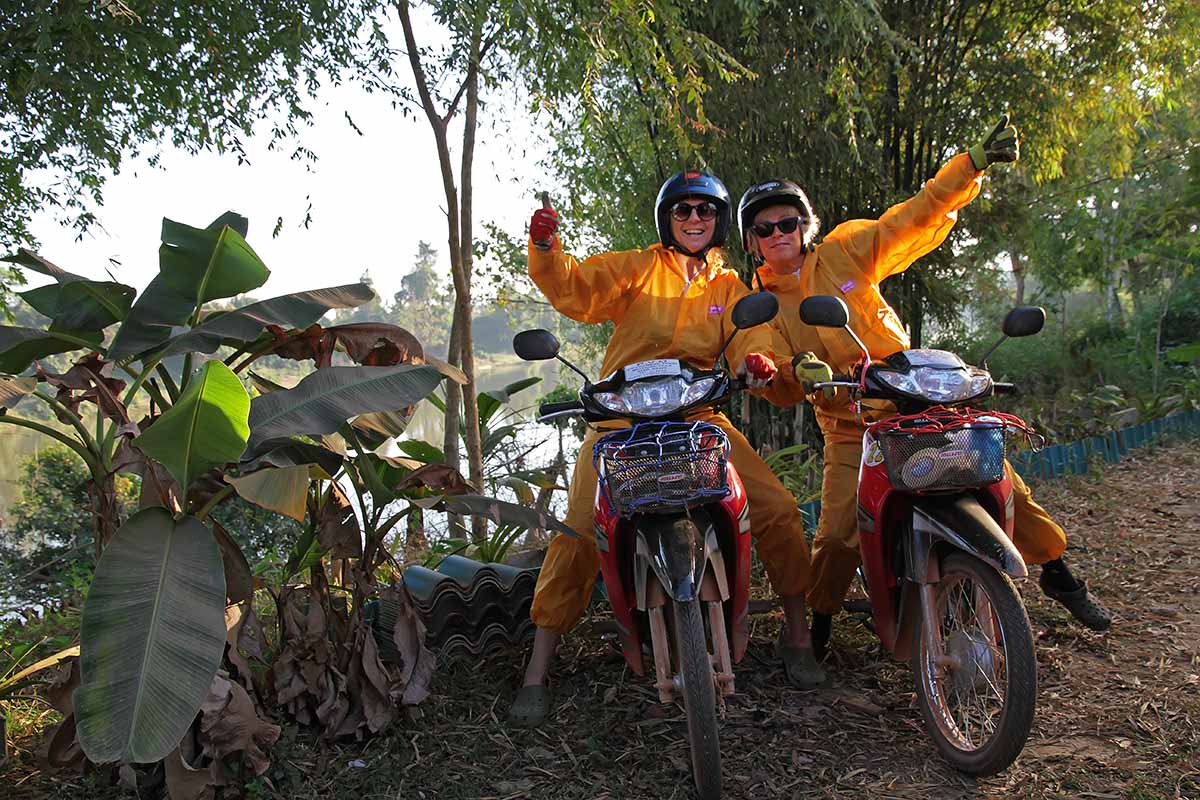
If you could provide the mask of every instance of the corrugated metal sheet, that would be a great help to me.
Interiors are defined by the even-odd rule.
[[[483,563],[455,554],[443,560],[436,570],[416,566],[406,569],[401,578],[426,629],[426,645],[444,662],[467,656],[483,655],[505,647],[523,646],[532,640],[534,629],[529,613],[538,571],[502,564]]]

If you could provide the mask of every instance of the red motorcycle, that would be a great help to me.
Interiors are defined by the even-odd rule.
[[[905,350],[876,362],[848,324],[848,309],[840,298],[816,295],[801,303],[800,318],[809,325],[844,328],[864,352],[853,374],[814,384],[814,391],[830,387],[847,388],[857,403],[869,398],[893,402],[900,414],[868,426],[864,439],[858,489],[858,521],[863,579],[869,596],[875,631],[885,647],[900,659],[911,659],[918,699],[925,725],[939,750],[958,770],[984,776],[1006,769],[1021,752],[1030,731],[1035,710],[1037,679],[1033,636],[1027,614],[1013,580],[1028,576],[1024,562],[1011,540],[1013,529],[1012,487],[1004,468],[1006,436],[1022,433],[1032,441],[1037,437],[1017,416],[968,408],[968,404],[1014,388],[1009,384],[994,383],[985,367],[970,367],[952,352],[925,349]],[[1037,334],[1045,323],[1044,309],[1029,306],[1012,309],[1003,323],[1004,338]]]
[[[721,794],[721,766],[717,722],[717,700],[734,692],[733,666],[746,653],[751,551],[748,501],[736,469],[728,462],[729,440],[721,427],[685,419],[696,411],[720,405],[745,385],[718,368],[720,353],[709,371],[672,358],[630,364],[593,385],[579,369],[558,355],[559,342],[550,332],[538,329],[516,334],[513,350],[524,360],[559,359],[586,380],[577,401],[542,404],[539,421],[576,414],[591,422],[628,420],[633,426],[606,434],[595,444],[593,455],[599,479],[594,511],[595,529],[604,583],[617,624],[624,657],[635,674],[644,675],[642,643],[648,641],[653,655],[656,687],[663,704],[682,696],[686,713],[694,779],[700,798],[713,800]],[[738,330],[769,322],[779,310],[775,295],[762,292],[743,297],[731,312]]]

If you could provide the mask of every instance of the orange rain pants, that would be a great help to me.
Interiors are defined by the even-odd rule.
[[[814,612],[833,614],[839,611],[860,561],[857,515],[857,485],[865,426],[842,419],[821,419],[825,438],[821,510],[812,550],[812,584],[806,596]],[[1027,564],[1040,564],[1059,558],[1066,549],[1066,533],[1032,497],[1030,489],[1006,461],[1006,471],[1013,487],[1014,543]]]
[[[531,609],[531,618],[538,627],[564,634],[571,629],[586,609],[600,565],[600,558],[594,536],[593,509],[598,480],[592,461],[592,447],[607,430],[593,430],[583,440],[569,490],[566,524],[580,534],[576,538],[561,533],[552,540],[540,572]],[[751,529],[756,550],[776,593],[786,597],[805,593],[809,587],[809,553],[802,522],[795,500],[745,438],[722,413],[705,412],[690,418],[720,426],[727,434],[731,445],[730,460],[738,470],[749,500]],[[616,423],[602,423],[606,429],[623,427]]]

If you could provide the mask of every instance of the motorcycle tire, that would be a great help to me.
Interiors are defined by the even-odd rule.
[[[683,694],[686,716],[694,780],[700,800],[718,800],[722,788],[720,748],[718,734],[713,666],[706,641],[699,598],[685,603],[674,602],[674,618],[679,662],[683,681]]]
[[[984,632],[955,634],[960,657],[967,654],[976,676],[947,674],[927,655],[922,625],[915,625],[912,662],[918,701],[924,722],[940,753],[958,770],[973,775],[993,775],[1009,767],[1022,751],[1032,726],[1037,695],[1037,666],[1031,625],[1017,589],[1009,577],[976,558],[963,553],[948,555],[941,564],[941,580],[935,588],[936,605],[933,616],[946,627],[948,596],[958,581],[969,581],[975,592],[982,590],[992,611],[988,644],[983,644]],[[975,709],[967,717],[967,729],[964,733],[953,717],[953,703],[945,685],[956,680],[980,685],[987,694],[998,695],[999,674],[994,665],[1004,663],[1003,698],[989,733],[981,730],[980,742],[972,742],[970,721]],[[978,594],[973,593],[972,610],[978,622]],[[943,653],[955,649],[955,643],[943,639]],[[956,689],[953,697],[962,702]]]

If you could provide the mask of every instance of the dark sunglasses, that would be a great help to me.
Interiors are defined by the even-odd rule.
[[[708,221],[716,218],[718,210],[717,206],[711,202],[707,202],[696,204],[691,204],[683,202],[678,202],[671,207],[670,212],[672,217],[675,221],[682,222],[687,221],[691,216],[694,210],[701,221]]]
[[[772,222],[768,222],[756,223],[751,226],[751,230],[760,238],[769,238],[777,227],[781,233],[790,234],[794,232],[805,219],[797,215]]]

